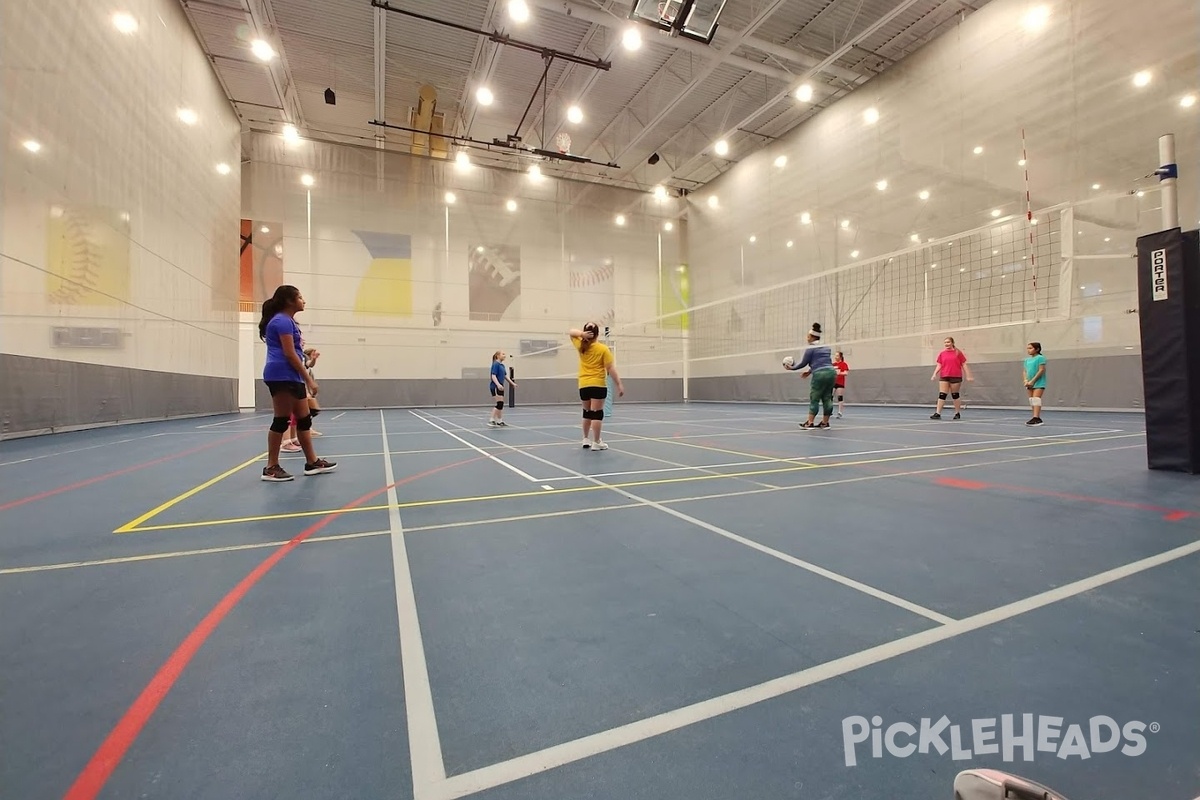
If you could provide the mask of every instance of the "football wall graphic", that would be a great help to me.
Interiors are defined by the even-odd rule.
[[[412,270],[412,250],[411,235],[363,231],[352,231],[366,248],[371,258],[365,274],[359,283],[355,303],[355,312],[359,314],[389,316],[411,316],[413,303]]]
[[[469,316],[471,320],[483,321],[520,320],[521,269],[520,248],[515,245],[488,245],[478,244],[469,246],[468,254],[469,274]]]
[[[277,287],[284,283],[283,256],[283,228],[281,223],[242,219],[241,224],[239,302],[239,310],[246,312],[259,311],[263,302],[272,295]]]
[[[45,284],[46,300],[53,304],[81,306],[118,306],[129,300],[130,278],[130,223],[127,215],[105,208],[66,208],[55,206],[50,209],[47,230],[47,270]]]
[[[588,321],[597,322],[601,327],[614,325],[615,316],[615,294],[614,281],[615,267],[611,258],[578,261],[572,260],[569,266],[569,281],[571,300],[571,327],[580,327]]]

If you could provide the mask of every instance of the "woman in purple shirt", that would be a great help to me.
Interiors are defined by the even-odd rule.
[[[268,465],[263,469],[262,480],[278,482],[293,480],[293,476],[280,467],[279,456],[283,437],[289,426],[289,417],[295,415],[298,441],[306,459],[304,475],[314,475],[334,471],[336,463],[317,458],[311,437],[312,417],[307,394],[318,395],[319,387],[306,368],[300,350],[301,333],[293,317],[305,308],[305,302],[297,287],[283,284],[277,288],[273,296],[263,303],[259,329],[260,337],[267,345],[267,355],[262,377],[272,396],[273,418],[268,435]]]

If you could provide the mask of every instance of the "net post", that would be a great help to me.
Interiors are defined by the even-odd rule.
[[[604,413],[606,418],[612,417],[613,403],[613,398],[615,390],[615,384],[610,374],[606,374],[605,379],[607,391],[604,406]],[[604,337],[606,345],[613,351],[615,358],[615,347],[612,342],[611,338],[611,334],[609,326],[605,326],[604,331]]]
[[[509,370],[509,377],[510,381],[507,390],[507,404],[509,408],[515,408],[515,397],[516,389],[515,384],[511,381],[515,380],[515,369],[511,368]]]
[[[1166,231],[1179,227],[1178,204],[1178,190],[1177,186],[1178,168],[1175,159],[1175,139],[1174,134],[1165,134],[1158,139],[1160,162],[1161,166],[1156,171],[1162,187],[1162,230]]]

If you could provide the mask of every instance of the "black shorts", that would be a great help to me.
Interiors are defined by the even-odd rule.
[[[282,392],[288,393],[297,400],[304,400],[308,397],[306,384],[302,382],[282,381],[264,381],[269,390],[272,397]]]
[[[598,400],[602,400],[606,399],[608,395],[608,391],[607,387],[589,386],[591,387],[579,387],[579,394],[581,401]]]
[[[962,383],[963,379],[962,377],[944,377],[939,379],[949,384],[954,385],[958,385]]]
[[[503,397],[504,395],[504,390],[496,387],[495,384],[491,384],[490,387],[491,392],[491,396],[496,397],[496,396]]]

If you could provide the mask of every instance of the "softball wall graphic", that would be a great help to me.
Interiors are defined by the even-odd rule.
[[[521,270],[520,247],[513,245],[470,245],[468,252],[469,276],[469,319],[484,321],[515,320],[520,319]]]
[[[570,265],[569,274],[569,283],[571,299],[571,319],[574,324],[582,324],[587,321],[594,321],[603,326],[613,326],[615,318],[615,287],[614,280],[615,268],[611,257],[600,260],[573,261]]]
[[[129,300],[130,270],[130,226],[127,216],[110,209],[63,208],[56,206],[51,208],[47,228],[46,300],[53,304],[83,306],[118,306]]]
[[[367,249],[372,259],[359,285],[355,303],[355,313],[362,314],[393,316],[412,316],[412,250],[410,235],[362,231],[353,231]]]

